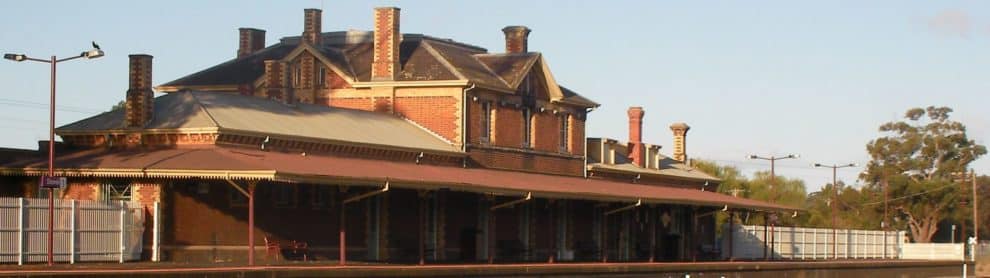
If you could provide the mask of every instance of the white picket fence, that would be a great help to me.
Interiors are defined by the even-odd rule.
[[[53,246],[53,259],[60,262],[95,261],[111,261],[122,262],[140,259],[143,245],[144,215],[141,208],[130,208],[126,202],[103,203],[94,201],[72,200],[55,200]],[[0,263],[18,263],[47,262],[48,199],[30,198],[14,198],[0,197]]]
[[[852,230],[842,229],[835,230],[835,240],[831,229],[792,227],[779,227],[767,228],[767,234],[773,241],[768,241],[765,237],[764,226],[735,225],[732,232],[733,240],[723,239],[722,258],[729,258],[729,243],[731,242],[732,257],[738,259],[764,259],[764,242],[770,242],[767,251],[768,256],[777,259],[792,259],[805,260],[828,259],[858,259],[897,258],[904,243],[905,231]]]

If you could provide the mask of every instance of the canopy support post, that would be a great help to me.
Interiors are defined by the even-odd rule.
[[[254,195],[257,181],[248,181],[247,188],[246,190],[230,179],[225,179],[226,182],[242,194],[248,199],[248,265],[252,267],[255,263],[255,244],[254,231],[255,227],[254,222]]]

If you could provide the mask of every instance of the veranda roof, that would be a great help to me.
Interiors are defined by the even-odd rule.
[[[206,146],[148,150],[111,150],[101,149],[64,152],[58,155],[56,161],[56,175],[80,177],[201,178],[210,179],[263,180],[328,184],[359,185],[383,185],[387,180],[392,187],[426,189],[447,188],[451,190],[521,196],[532,193],[533,197],[592,200],[618,202],[634,202],[695,205],[766,211],[794,211],[799,209],[701,190],[635,184],[592,178],[571,177],[477,168],[467,168],[417,164],[411,161],[403,162],[350,158],[321,155],[273,152],[242,148],[210,145]],[[40,175],[46,172],[46,157],[39,156],[0,164],[0,175]]]

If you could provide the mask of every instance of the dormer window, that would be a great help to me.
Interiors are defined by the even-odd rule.
[[[525,108],[522,110],[523,124],[523,135],[522,148],[530,148],[532,139],[532,114],[530,108]]]

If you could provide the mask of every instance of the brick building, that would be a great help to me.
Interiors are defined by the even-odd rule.
[[[57,128],[63,142],[57,150],[56,173],[70,177],[70,186],[59,191],[59,198],[95,200],[125,199],[149,209],[155,201],[162,205],[161,249],[169,261],[250,261],[265,248],[253,248],[271,240],[307,242],[314,257],[388,262],[575,261],[640,261],[697,259],[715,252],[714,214],[723,210],[783,211],[791,208],[714,193],[718,179],[691,168],[686,155],[687,124],[673,124],[673,156],[660,155],[660,146],[641,142],[643,109],[629,108],[630,139],[625,143],[605,138],[585,138],[585,119],[598,104],[557,83],[544,56],[526,46],[530,29],[522,26],[504,27],[505,50],[497,53],[449,39],[400,32],[400,9],[390,7],[374,9],[374,31],[323,32],[321,10],[305,9],[301,36],[285,37],[268,46],[263,29],[241,28],[234,59],[152,88],[152,55],[131,55],[125,107]],[[45,154],[19,152],[17,157],[0,162],[0,196],[37,196],[35,177],[45,173]],[[154,98],[154,90],[166,94]]]

